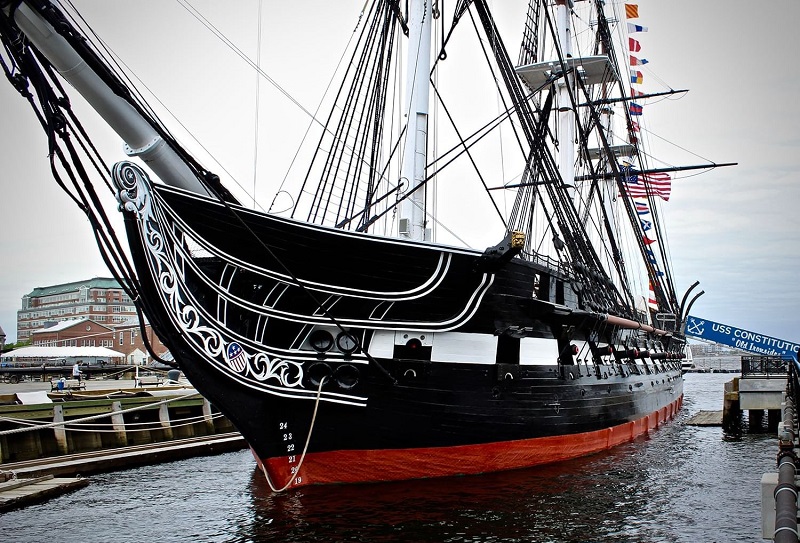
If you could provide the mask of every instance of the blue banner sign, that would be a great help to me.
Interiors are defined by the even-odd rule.
[[[708,320],[695,317],[688,316],[685,332],[686,336],[693,337],[726,345],[739,349],[763,355],[797,358],[797,354],[800,349],[800,344],[779,339]]]

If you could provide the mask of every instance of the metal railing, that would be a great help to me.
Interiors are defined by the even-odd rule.
[[[779,451],[777,459],[778,469],[778,483],[773,492],[775,503],[775,522],[773,536],[774,543],[796,543],[798,539],[797,505],[798,489],[796,483],[798,459],[795,451],[797,426],[797,408],[800,397],[800,364],[795,358],[785,359],[788,372],[787,394],[783,409],[783,423],[778,433],[779,437]]]
[[[793,401],[793,406],[797,406],[800,405],[800,361],[793,359],[787,361],[789,369],[788,374],[787,393],[786,391],[787,397]]]
[[[741,356],[741,372],[742,376],[751,375],[767,376],[772,375],[787,375],[792,359],[778,356]]]

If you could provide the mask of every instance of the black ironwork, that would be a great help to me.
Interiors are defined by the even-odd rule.
[[[785,375],[790,372],[789,368],[793,365],[791,359],[777,356],[741,356],[741,370],[742,376],[751,375]]]
[[[795,359],[785,359],[788,369],[788,377],[787,394],[793,401],[795,406],[800,405],[800,363]],[[754,358],[752,357],[742,357],[745,358]]]

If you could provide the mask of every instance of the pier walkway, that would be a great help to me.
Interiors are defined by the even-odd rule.
[[[100,472],[153,464],[198,456],[216,454],[246,448],[246,443],[238,431],[232,433],[175,440],[167,443],[148,444],[31,460],[0,465],[0,480],[9,479],[0,483],[0,512],[40,502],[87,485],[90,481],[82,476]]]
[[[32,478],[46,476],[83,476],[101,472],[169,461],[198,456],[216,454],[246,448],[247,444],[242,436],[237,432],[196,437],[143,445],[137,445],[16,462],[0,464],[0,470],[14,473],[19,478]]]

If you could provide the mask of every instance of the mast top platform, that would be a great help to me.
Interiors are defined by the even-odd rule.
[[[607,55],[600,55],[591,57],[573,58],[564,58],[564,64],[568,71],[573,71],[578,74],[586,85],[591,85],[618,80],[618,75]],[[556,80],[563,76],[561,62],[554,60],[516,67],[515,71],[528,85],[532,89],[537,89],[548,83]]]

